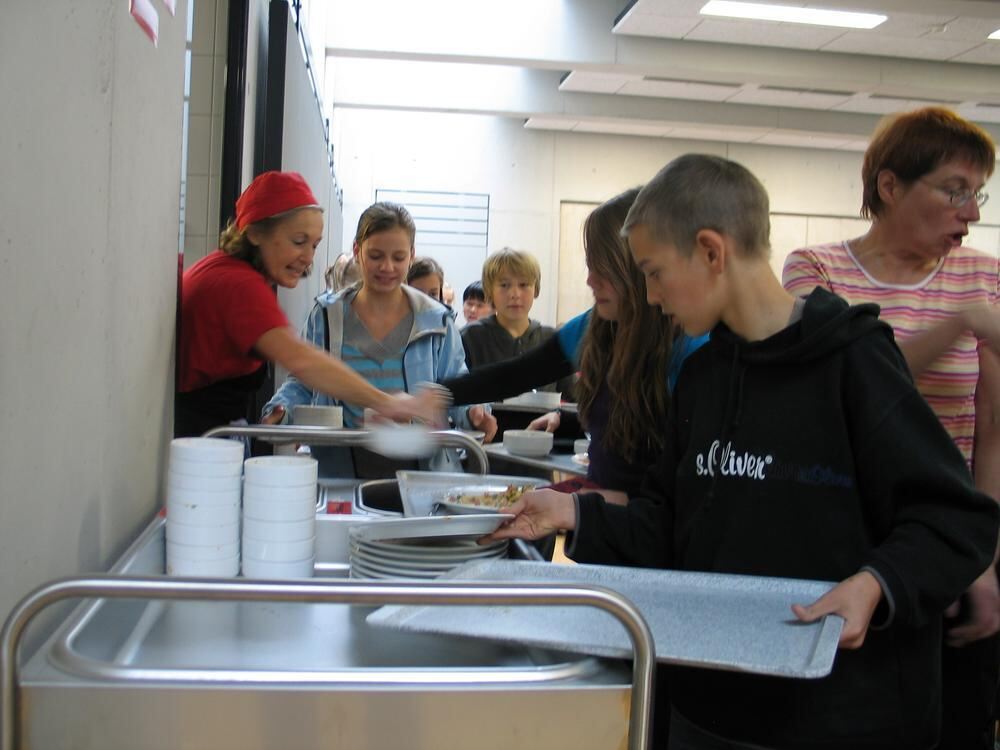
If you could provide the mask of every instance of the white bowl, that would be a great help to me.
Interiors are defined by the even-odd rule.
[[[245,447],[243,441],[215,438],[178,438],[172,440],[170,446],[170,461],[180,460],[195,462],[211,462],[238,463],[243,461]]]
[[[378,423],[369,427],[369,434],[366,447],[375,452],[387,457],[403,459],[412,458],[425,458],[433,454],[437,447],[436,441],[425,426],[414,424]]]
[[[244,557],[242,564],[243,576],[249,578],[275,579],[296,578],[313,578],[314,571],[315,557],[310,557],[303,560],[282,562],[262,561]]]
[[[166,488],[166,501],[168,505],[179,503],[194,505],[227,505],[235,503],[239,503],[241,495],[239,488],[227,490],[189,489],[181,488],[168,484]]]
[[[192,545],[221,544],[238,544],[240,537],[240,528],[239,523],[235,523],[219,525],[208,525],[179,523],[171,518],[166,521],[166,538],[168,543]]]
[[[549,432],[529,430],[506,430],[503,435],[503,446],[510,454],[533,457],[546,456],[553,448],[553,434]]]
[[[168,464],[168,474],[175,476],[225,478],[239,478],[242,474],[242,462],[203,462],[171,459]]]
[[[244,463],[244,477],[247,483],[266,486],[287,487],[306,485],[316,485],[318,480],[318,464],[315,459],[302,456],[265,456],[248,459]]]
[[[291,502],[303,500],[309,498],[314,505],[317,501],[317,484],[292,487],[279,487],[254,484],[248,481],[244,483],[243,495],[244,501],[248,500],[260,502]]]
[[[175,558],[167,557],[166,568],[166,574],[176,576],[225,577],[237,577],[240,567],[240,557],[237,555],[232,557],[218,560],[191,560],[184,558]]]
[[[190,561],[218,560],[231,558],[240,554],[240,543],[218,544],[196,545],[175,543],[168,540],[166,545],[167,559],[172,560],[182,559]]]
[[[244,535],[242,542],[243,556],[254,560],[270,562],[292,562],[301,560],[315,555],[315,537],[297,541],[267,541],[250,538]]]
[[[300,426],[321,426],[339,428],[343,428],[343,408],[339,406],[297,405],[292,409],[292,424]]]
[[[244,538],[266,541],[274,541],[289,542],[306,540],[316,535],[316,519],[314,514],[308,520],[290,521],[269,521],[245,517],[243,523],[243,534]]]
[[[232,491],[240,492],[242,484],[240,474],[226,476],[196,476],[180,473],[170,470],[167,474],[167,486],[182,490]]]
[[[284,502],[272,502],[249,499],[245,500],[243,508],[244,517],[267,521],[282,521],[286,522],[301,521],[315,517],[316,511],[316,504],[315,499],[305,498],[307,499]]]
[[[221,526],[238,524],[240,519],[240,505],[238,501],[223,505],[214,505],[192,504],[181,502],[167,503],[166,511],[167,519],[182,524],[206,526]]]

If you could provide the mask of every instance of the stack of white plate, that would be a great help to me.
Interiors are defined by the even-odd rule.
[[[434,578],[468,561],[506,557],[507,545],[506,539],[483,547],[470,540],[429,540],[401,540],[382,542],[351,541],[350,548],[351,577],[367,579],[425,579]]]
[[[500,522],[511,516],[481,515],[426,518],[411,518],[371,523],[352,528],[349,533],[349,553],[352,578],[379,579],[425,579],[434,578],[468,561],[506,557],[508,542],[504,540],[485,545],[478,545],[476,538],[493,531]]]
[[[241,480],[244,450],[243,443],[230,440],[207,438],[179,438],[171,442],[168,466],[166,496],[166,572],[171,575],[230,577],[238,575],[240,565],[239,536]]]
[[[315,519],[317,495],[318,467],[315,459],[298,456],[269,456],[249,459],[244,464],[243,507],[243,573],[244,577],[272,579],[312,577],[315,563]]]

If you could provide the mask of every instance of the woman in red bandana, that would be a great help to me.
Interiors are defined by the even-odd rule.
[[[297,337],[280,307],[272,285],[293,289],[310,270],[323,230],[322,209],[304,179],[295,172],[267,172],[257,177],[237,201],[235,218],[220,237],[220,248],[191,266],[182,276],[175,430],[175,436],[193,436],[246,417],[251,398],[263,382],[268,361],[277,362],[310,387],[346,401],[372,408],[390,419],[434,419],[441,408],[440,397],[431,391],[391,396],[375,388],[341,362]]]

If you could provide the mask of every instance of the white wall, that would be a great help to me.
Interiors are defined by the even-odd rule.
[[[376,188],[483,192],[490,194],[490,250],[507,245],[535,252],[543,269],[542,293],[531,314],[549,325],[556,322],[556,284],[547,282],[558,275],[560,201],[602,201],[625,189],[645,182],[671,158],[692,151],[722,155],[745,164],[763,181],[771,197],[774,264],[778,269],[786,253],[807,243],[839,240],[862,232],[866,224],[857,218],[861,197],[859,153],[589,134],[525,130],[519,120],[495,117],[337,108],[333,120],[337,171],[344,187],[344,247],[349,247],[358,215],[373,201]],[[973,232],[969,244],[996,253],[1000,248],[1000,200],[984,206],[983,226]],[[467,280],[449,279],[459,293]]]
[[[191,49],[190,115],[189,120],[184,251],[185,268],[216,249],[221,228],[219,224],[224,111],[225,107],[226,61],[228,30],[228,0],[194,0],[194,19]]]
[[[43,3],[6,3],[0,34],[0,160],[0,389],[3,394],[0,446],[0,617],[32,588],[54,577],[106,569],[154,513],[166,445],[172,432],[175,317],[177,284],[186,0],[177,3],[177,17],[171,17],[160,3],[160,40],[157,48],[143,35],[121,0],[48,0]]]
[[[324,235],[314,257],[313,273],[293,290],[279,289],[278,296],[282,306],[296,330],[302,325],[312,307],[315,296],[325,289],[324,272],[339,252],[342,227],[342,215],[331,175],[324,122],[311,84],[293,20],[289,18],[287,33],[284,91],[284,111],[281,161],[283,170],[300,172],[312,189],[320,205],[324,207]]]

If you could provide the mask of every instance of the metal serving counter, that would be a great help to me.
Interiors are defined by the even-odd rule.
[[[640,614],[620,595],[596,588],[556,585],[347,581],[346,529],[363,520],[354,515],[317,517],[317,578],[298,582],[181,579],[164,577],[164,519],[156,518],[107,576],[53,582],[30,595],[10,616],[2,634],[3,713],[0,722],[0,750],[19,748],[171,749],[340,748],[536,748],[643,748],[647,741],[653,658],[651,636]],[[637,657],[633,663],[456,637],[383,631],[364,622],[374,605],[387,603],[597,606],[617,616],[631,633]],[[18,642],[30,618],[47,605],[66,598],[86,598],[39,651],[19,667],[16,657]]]

